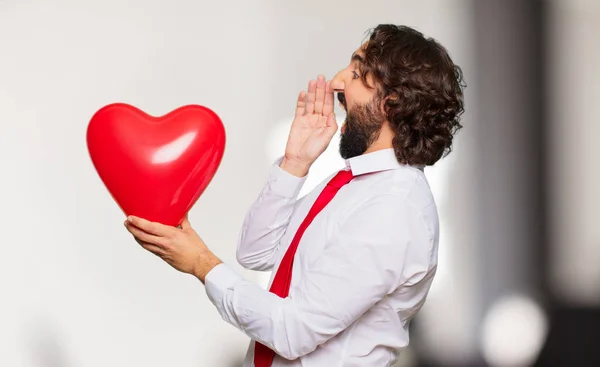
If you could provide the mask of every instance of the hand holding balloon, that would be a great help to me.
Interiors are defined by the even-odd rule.
[[[216,266],[223,262],[211,252],[207,247],[204,242],[192,228],[186,216],[181,224],[181,228],[177,228],[150,221],[130,215],[124,224],[128,231],[135,237],[137,241],[142,247],[158,256],[174,268],[182,272],[194,275],[204,283],[206,275]]]

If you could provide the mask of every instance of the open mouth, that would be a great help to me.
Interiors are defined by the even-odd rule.
[[[345,95],[343,92],[338,92],[337,96],[338,100],[339,101],[342,108],[347,111],[347,109]]]

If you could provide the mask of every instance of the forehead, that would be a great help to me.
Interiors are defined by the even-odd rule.
[[[358,61],[362,62],[364,59],[365,51],[367,46],[367,42],[363,43],[358,49],[353,52],[351,58],[352,61]]]

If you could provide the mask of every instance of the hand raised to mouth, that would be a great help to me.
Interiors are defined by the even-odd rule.
[[[326,149],[338,128],[334,113],[334,101],[333,90],[323,75],[319,75],[317,79],[309,81],[308,92],[302,91],[299,96],[297,102],[295,116],[288,138],[285,154],[281,164],[281,168],[298,177],[304,177],[313,163]]]

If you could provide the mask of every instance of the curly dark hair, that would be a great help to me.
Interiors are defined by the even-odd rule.
[[[432,38],[425,38],[423,34],[409,27],[386,24],[382,24],[369,31],[368,39],[363,48],[364,55],[360,67],[362,81],[371,88],[366,76],[370,75],[377,88],[375,98],[379,105],[383,101],[385,114],[395,133],[393,145],[397,159],[401,163],[415,165],[431,165],[451,152],[453,137],[461,127],[460,117],[464,110],[463,90],[465,86],[461,69],[453,63],[445,48]]]

